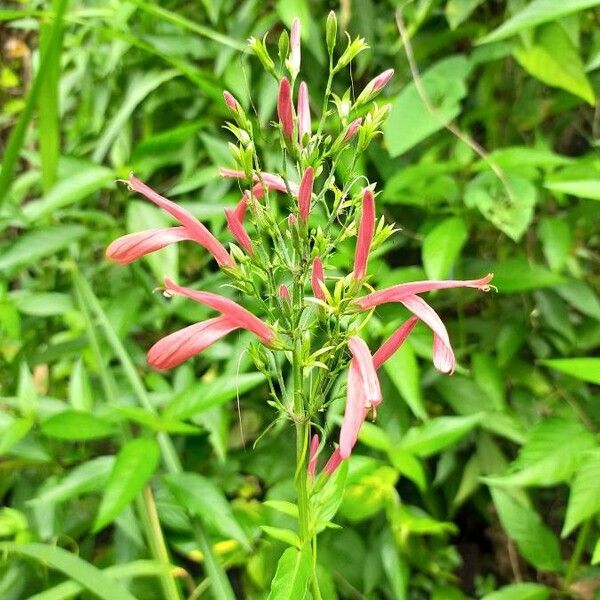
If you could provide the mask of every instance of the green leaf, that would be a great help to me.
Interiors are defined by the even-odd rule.
[[[486,43],[493,42],[508,38],[525,29],[528,29],[540,24],[556,20],[573,13],[600,5],[600,0],[569,0],[569,2],[558,2],[555,0],[533,0],[499,27],[480,40],[479,43]]]
[[[406,560],[400,553],[394,539],[389,530],[386,530],[383,535],[380,546],[381,559],[384,570],[395,600],[407,600],[410,578],[410,568]]]
[[[91,160],[96,163],[101,163],[106,154],[123,127],[139,104],[145,99],[147,95],[164,83],[178,76],[178,72],[174,70],[169,70],[165,71],[148,71],[141,73],[134,73],[129,83],[125,97],[121,103],[119,109],[112,118],[101,137],[98,141]]]
[[[94,566],[75,555],[57,546],[34,543],[20,544],[8,542],[0,542],[0,552],[25,556],[39,561],[63,573],[102,600],[137,600],[127,589],[106,575]]]
[[[211,409],[221,405],[252,389],[264,381],[265,377],[260,373],[247,373],[237,375],[217,378],[209,383],[195,383],[174,398],[165,409],[164,416],[168,418],[181,420]]]
[[[420,371],[417,359],[413,350],[409,343],[405,342],[384,364],[384,369],[394,385],[413,413],[419,419],[425,420],[429,419],[425,406],[420,379]]]
[[[300,549],[302,544],[298,534],[288,529],[276,527],[268,526],[259,526],[267,535],[276,540],[297,548]]]
[[[301,550],[291,547],[286,550],[280,558],[267,600],[283,600],[300,599],[305,598],[309,581],[311,574],[310,550],[306,547]]]
[[[448,0],[445,7],[445,12],[446,18],[451,29],[455,29],[468,18],[471,14],[484,0]]]
[[[214,483],[207,478],[195,473],[177,473],[163,477],[165,483],[180,505],[184,507],[189,513],[198,517],[204,522],[206,526],[223,535],[231,537],[237,540],[246,548],[250,548],[250,543],[246,534],[235,518],[230,505],[223,493]]]
[[[534,42],[515,47],[513,54],[520,65],[532,75],[547,85],[563,89],[585,100],[592,105],[596,102],[594,91],[586,75],[584,66],[576,49],[562,26],[557,23],[548,23],[535,32]]]
[[[94,531],[97,532],[108,524],[137,496],[148,482],[157,467],[160,457],[160,450],[153,438],[137,438],[125,443],[118,454],[103,495],[94,526]]]
[[[0,435],[0,455],[6,455],[14,445],[27,435],[33,425],[33,419],[29,417],[22,418],[14,419],[7,427],[3,429]]]
[[[593,565],[600,563],[600,537],[596,543],[592,556],[591,563]]]
[[[427,485],[425,470],[419,459],[412,454],[400,448],[396,447],[389,450],[388,455],[393,466],[400,471],[401,474],[411,480],[422,491],[426,491]]]
[[[510,189],[510,196],[503,184],[493,172],[485,171],[476,176],[467,186],[465,191],[464,202],[467,207],[478,209],[484,217],[498,229],[515,241],[519,241],[529,226],[533,217],[533,210],[536,203],[537,195],[536,187],[528,180],[520,176],[510,173],[506,173],[506,182]]]
[[[488,354],[483,352],[475,352],[472,358],[472,367],[474,379],[477,384],[486,395],[494,409],[501,412],[506,409],[504,381],[503,375],[495,358]]]
[[[439,61],[425,72],[422,77],[422,83],[436,111],[435,116],[430,113],[419,96],[414,82],[407,85],[392,103],[392,108],[384,127],[384,138],[391,156],[399,156],[433,133],[441,129],[461,112],[461,100],[467,95],[466,79],[470,71],[470,64],[464,56],[456,55]]]
[[[23,268],[32,265],[44,257],[55,254],[88,233],[86,228],[76,225],[57,225],[52,227],[28,232],[19,237],[17,241],[10,245],[8,249],[0,255],[0,270],[8,271],[18,267]]]
[[[113,469],[115,462],[115,457],[111,456],[100,456],[75,467],[58,482],[50,487],[46,486],[41,494],[33,498],[29,503],[33,505],[40,504],[49,504],[63,502],[86,493],[95,492],[104,488]]]
[[[600,200],[600,179],[579,179],[575,180],[570,180],[544,181],[544,187],[550,190],[571,195],[582,198],[594,200]]]
[[[23,208],[23,212],[27,220],[32,223],[46,216],[54,214],[59,209],[79,202],[95,192],[112,184],[115,176],[112,170],[95,165],[82,165],[72,175],[56,183],[44,197],[27,203]]]
[[[490,490],[501,523],[507,534],[517,545],[522,556],[535,567],[541,570],[550,571],[560,570],[562,562],[560,554],[560,549],[558,541],[552,531],[544,525],[538,513],[523,504],[512,495],[500,488],[492,486]]]
[[[550,597],[551,590],[544,585],[533,583],[520,583],[503,587],[489,594],[487,594],[480,600],[545,600]]]
[[[263,502],[263,505],[273,509],[284,514],[292,517],[297,519],[299,514],[297,505],[291,502],[286,501],[274,500],[268,500]]]
[[[566,283],[555,287],[555,291],[567,302],[583,314],[600,321],[600,300],[598,296],[591,287],[582,281],[571,279]]]
[[[318,493],[311,496],[310,500],[315,522],[315,529],[317,533],[326,528],[336,514],[343,499],[347,479],[348,469],[347,461],[340,465]]]
[[[493,485],[514,486],[552,486],[569,480],[577,468],[583,454],[597,445],[594,436],[576,421],[562,418],[555,417],[542,420],[530,430],[527,440],[521,449],[508,474],[485,480]]]
[[[428,457],[456,443],[471,431],[481,422],[483,415],[478,414],[464,417],[444,416],[433,419],[420,426],[411,428],[401,441],[400,448],[421,457]]]
[[[32,293],[25,291],[21,293],[11,295],[11,299],[20,312],[31,316],[42,317],[62,315],[73,309],[73,304],[71,296],[65,293],[53,292],[48,292]]]
[[[438,224],[425,236],[422,249],[422,260],[428,279],[443,279],[448,277],[449,273],[468,238],[468,230],[463,220],[459,217],[451,217]]]
[[[102,419],[88,412],[83,412],[69,409],[54,415],[44,421],[41,425],[41,430],[44,435],[58,439],[75,441],[86,440],[90,440],[109,436],[113,434],[114,430],[113,426]]]
[[[562,532],[563,537],[569,535],[579,524],[600,512],[600,449],[595,450],[595,451],[588,453],[575,474],[571,487],[564,525]]]
[[[93,404],[92,394],[90,384],[83,360],[80,357],[76,362],[71,374],[69,382],[69,401],[74,410],[81,411],[90,411]]]
[[[600,385],[600,358],[584,357],[580,358],[546,359],[539,362],[551,368],[583,381],[595,384]]]
[[[113,565],[102,570],[102,573],[113,579],[143,578],[163,575],[171,569],[171,565],[163,564],[149,560],[138,560],[129,563]],[[27,600],[68,600],[79,596],[85,587],[74,581],[66,581],[42,592],[30,596]]]
[[[571,250],[572,240],[572,233],[568,223],[564,219],[547,217],[541,221],[538,230],[538,234],[542,243],[542,248],[546,259],[552,271],[560,272],[565,265]]]

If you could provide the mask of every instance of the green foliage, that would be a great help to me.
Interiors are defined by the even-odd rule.
[[[132,198],[116,180],[133,171],[191,210],[225,243],[230,241],[222,211],[238,202],[241,189],[216,174],[227,153],[221,90],[230,89],[259,126],[267,169],[282,170],[269,122],[275,118],[276,85],[244,49],[246,37],[261,39],[275,58],[280,28],[298,14],[305,20],[302,77],[315,92],[326,86],[325,26],[329,5],[337,11],[334,57],[342,54],[347,38],[365,37],[371,48],[351,61],[355,93],[378,72],[393,66],[397,73],[377,102],[393,105],[382,136],[358,165],[337,164],[339,171],[363,173],[379,183],[378,208],[400,229],[373,255],[370,284],[377,287],[423,278],[461,278],[492,271],[498,292],[481,298],[462,291],[434,297],[457,354],[457,374],[442,378],[430,368],[431,337],[421,325],[380,372],[384,399],[375,422],[366,424],[352,458],[311,499],[319,532],[318,575],[323,600],[350,598],[533,600],[564,596],[597,579],[599,503],[598,402],[600,331],[598,202],[600,198],[599,133],[594,107],[600,88],[596,0],[531,1],[429,0],[407,4],[403,15],[430,107],[426,106],[407,63],[394,22],[395,3],[366,2],[324,5],[312,2],[126,2],[36,1],[0,9],[4,53],[1,67],[0,280],[0,496],[0,597],[8,600],[89,597],[156,599],[184,597],[192,581],[197,594],[231,600],[235,592],[246,599],[308,597],[309,555],[298,542],[298,506],[292,502],[291,428],[273,420],[267,377],[253,368],[245,339],[235,334],[169,374],[149,370],[143,355],[157,338],[208,316],[207,310],[154,295],[165,274],[184,277],[198,288],[222,293],[224,279],[192,245],[164,249],[129,267],[114,266],[103,259],[104,248],[119,234],[170,224],[147,204]],[[375,311],[363,333],[373,348],[406,317],[387,305]],[[347,273],[352,253],[343,241],[330,272]],[[323,424],[328,455],[340,421],[333,417]],[[164,548],[147,536],[148,523],[161,532]],[[350,78],[332,90],[342,97]],[[316,123],[321,106],[310,106]],[[344,378],[334,384],[343,395]],[[459,140],[447,125],[465,134]]]

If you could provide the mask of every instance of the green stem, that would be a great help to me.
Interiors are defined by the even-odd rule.
[[[584,551],[591,528],[592,523],[592,519],[588,519],[580,529],[576,541],[572,556],[569,562],[564,580],[565,586],[569,586],[573,580],[579,567],[581,558]]]

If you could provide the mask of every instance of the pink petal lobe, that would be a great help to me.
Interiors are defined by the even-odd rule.
[[[418,317],[412,316],[395,331],[380,347],[373,356],[373,362],[376,369],[379,369],[385,361],[389,359],[403,343],[411,332],[418,321]]]
[[[466,287],[479,289],[487,292],[490,288],[489,284],[494,275],[489,274],[484,277],[474,280],[429,280],[400,284],[376,291],[360,298],[357,302],[362,309],[366,310],[373,307],[390,302],[400,302],[405,296],[423,293],[435,290]]]
[[[362,212],[358,232],[355,252],[354,269],[354,275],[355,279],[363,279],[366,273],[367,266],[370,249],[375,229],[375,204],[373,192],[369,189],[363,190],[362,205]]]
[[[234,266],[233,260],[224,247],[212,234],[208,229],[189,212],[173,202],[163,197],[133,175],[130,175],[128,182],[130,187],[170,214],[184,226],[186,227],[191,238],[210,252],[214,257],[219,265],[229,267]]]
[[[313,293],[315,297],[321,300],[325,300],[325,295],[321,287],[320,283],[324,283],[324,271],[322,262],[320,257],[315,257],[312,264],[311,285]]]
[[[231,299],[209,292],[193,290],[178,285],[170,278],[166,276],[165,281],[166,290],[175,294],[187,297],[199,303],[203,304],[223,313],[229,321],[255,334],[264,344],[269,344],[275,339],[276,335],[272,328],[267,324]]]
[[[106,256],[110,259],[118,262],[122,264],[128,264],[134,260],[176,242],[192,239],[185,227],[172,227],[170,228],[152,229],[129,234],[121,237],[113,241],[106,250]]]
[[[348,342],[348,346],[353,356],[352,360],[358,370],[363,386],[363,395],[366,408],[377,407],[382,401],[382,396],[379,381],[372,356],[366,343],[359,336],[352,336]]]
[[[332,454],[330,458],[326,464],[323,470],[327,475],[332,475],[343,460],[340,454],[339,448],[336,448]]]
[[[453,373],[455,366],[455,358],[446,328],[441,319],[434,309],[421,298],[418,296],[410,295],[402,298],[400,302],[410,311],[426,324],[434,332],[433,355],[433,361],[436,368],[442,372],[447,373]]]
[[[254,253],[254,252],[251,240],[242,223],[237,217],[235,211],[225,207],[225,214],[228,228],[238,243],[247,251],[251,257]]]
[[[153,367],[160,370],[173,368],[193,356],[199,353],[230,332],[238,328],[238,325],[230,321],[227,317],[221,316],[188,326],[161,339],[151,347],[147,355],[147,362]]]
[[[346,405],[340,432],[340,436],[339,455],[341,459],[345,459],[349,457],[353,448],[357,441],[360,429],[367,415],[369,409],[366,406],[366,399],[364,393],[364,384],[357,363],[356,359],[353,358],[350,363],[347,387],[347,394]]]
[[[286,181],[281,176],[266,172],[261,172],[260,177],[256,174],[253,175],[253,182],[256,184],[260,184],[261,178],[270,190],[281,191],[279,192],[287,193]],[[242,171],[223,167],[219,167],[219,173],[222,177],[238,179],[246,179],[246,174]],[[287,180],[287,184],[292,194],[297,196],[298,192],[298,184],[294,182]]]
[[[314,171],[312,167],[308,167],[304,173],[300,185],[298,195],[299,215],[302,222],[306,223],[310,212],[314,178]]]

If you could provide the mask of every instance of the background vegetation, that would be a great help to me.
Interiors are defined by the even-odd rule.
[[[383,135],[359,168],[378,184],[380,210],[401,229],[372,263],[375,284],[382,286],[407,280],[495,273],[496,295],[453,291],[432,299],[448,324],[461,366],[452,377],[439,376],[429,363],[430,335],[419,328],[382,374],[385,401],[375,424],[365,426],[335,521],[342,528],[323,531],[319,558],[324,598],[501,599],[599,598],[600,447],[599,442],[600,326],[599,275],[600,125],[600,0],[418,0],[403,8],[404,23],[433,113],[422,104],[395,21],[396,2],[368,0],[333,2],[302,0],[259,1],[29,0],[0,7],[1,67],[0,278],[0,497],[0,597],[4,600],[88,597],[161,599],[168,580],[157,549],[143,535],[144,518],[162,527],[183,597],[219,597],[204,579],[209,568],[191,530],[189,515],[198,515],[240,598],[266,598],[284,542],[273,528],[291,526],[274,501],[293,499],[293,436],[287,423],[268,429],[273,418],[262,376],[254,371],[243,336],[229,338],[170,373],[151,372],[145,364],[145,351],[158,337],[207,315],[204,308],[152,294],[165,273],[205,289],[218,289],[223,280],[197,248],[174,246],[124,269],[103,259],[104,247],[119,234],[165,223],[159,212],[114,182],[132,171],[226,236],[222,209],[239,200],[239,189],[217,176],[216,165],[229,165],[221,91],[228,88],[262,122],[264,149],[272,148],[276,86],[244,50],[246,38],[268,32],[274,55],[280,29],[298,15],[304,23],[303,75],[312,91],[325,86],[323,31],[328,10],[335,9],[343,29],[365,37],[372,48],[355,62],[351,84],[357,88],[390,65],[397,73],[385,93],[393,108]],[[379,309],[368,333],[375,343],[405,317],[396,306]],[[352,259],[352,245],[338,249],[339,267],[346,270]],[[178,460],[192,477],[165,475]],[[442,126],[452,119],[461,135]],[[490,153],[482,159],[474,143]]]

